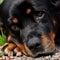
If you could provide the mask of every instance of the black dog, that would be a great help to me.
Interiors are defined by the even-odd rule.
[[[52,0],[54,1],[50,0],[37,0],[39,1],[35,0],[21,0],[23,1],[19,0],[4,0],[4,1],[0,8],[1,8],[0,11],[1,14],[0,15],[4,24],[8,30],[12,37],[13,35],[14,39],[15,37],[17,41],[16,42],[13,38],[12,42],[13,40],[21,50],[23,53],[27,55],[27,54],[33,57],[35,57],[40,54],[40,55],[43,54],[49,54],[54,52],[55,50],[55,45],[54,40],[55,36],[55,32],[56,22],[55,24],[56,20],[55,19],[59,17],[56,16],[57,10],[57,6],[60,6],[55,3],[58,1]]]

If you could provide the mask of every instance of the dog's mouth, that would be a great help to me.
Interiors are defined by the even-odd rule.
[[[55,53],[56,49],[55,50],[47,52],[40,52],[40,51],[35,54],[32,55],[32,57],[38,57],[42,56],[53,55]]]
[[[35,48],[31,50],[26,46],[26,45],[25,43],[25,47],[29,55],[33,57],[37,57],[49,55],[54,54],[56,50],[54,44],[52,43],[50,43],[44,47],[42,46],[37,47],[39,48]]]
[[[48,44],[42,51],[42,47],[37,49],[36,48],[34,52],[33,50],[33,55],[31,56],[35,57],[44,56],[54,54],[56,50],[54,47],[53,50],[51,46],[50,45],[52,44]]]
[[[28,47],[26,43],[24,45],[27,52],[30,56],[35,57],[40,56],[49,55],[55,53],[55,45],[53,41],[54,40],[51,40],[44,35],[43,37],[42,35],[42,40],[40,41],[42,41],[40,45],[37,46],[39,47],[33,47],[32,49]]]

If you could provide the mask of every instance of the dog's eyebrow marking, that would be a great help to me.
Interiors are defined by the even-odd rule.
[[[31,8],[27,8],[26,10],[26,14],[30,14],[31,12]]]
[[[18,23],[18,19],[17,18],[13,18],[12,21],[14,23]]]

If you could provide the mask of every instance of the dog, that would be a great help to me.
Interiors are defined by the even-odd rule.
[[[28,56],[37,57],[39,55],[50,54],[55,52],[55,42],[54,40],[58,37],[56,37],[57,35],[55,34],[59,34],[55,31],[57,30],[58,31],[56,27],[58,26],[57,23],[58,23],[57,19],[58,21],[58,17],[57,15],[58,11],[57,10],[59,9],[59,5],[58,1],[59,3],[60,1],[52,0],[37,0],[39,1],[35,0],[3,0],[5,1],[1,4],[0,9],[0,15],[1,19],[5,26],[8,31],[9,35],[10,33],[8,40],[12,41],[14,43],[11,43],[15,45],[14,46],[17,46],[19,51],[20,51],[24,54]],[[14,47],[11,45],[8,45],[7,48],[8,48],[10,47],[8,46],[12,46],[9,48],[12,48]],[[8,51],[9,53],[8,49],[4,50],[7,52]],[[10,42],[9,44],[11,44]],[[10,50],[11,52],[11,49]]]

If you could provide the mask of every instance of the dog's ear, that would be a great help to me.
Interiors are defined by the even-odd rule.
[[[56,7],[60,7],[60,0],[50,0],[52,4]]]

